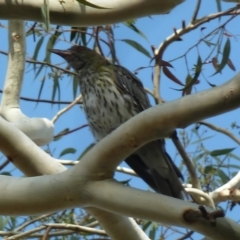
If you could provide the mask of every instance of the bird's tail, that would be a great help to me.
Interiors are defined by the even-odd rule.
[[[182,184],[181,183],[180,178],[184,179],[181,173],[165,150],[165,145],[164,140],[159,140],[147,144],[139,149],[137,152],[130,156],[125,160],[128,165],[152,188],[157,192],[165,195],[170,196],[181,199],[184,197]]]

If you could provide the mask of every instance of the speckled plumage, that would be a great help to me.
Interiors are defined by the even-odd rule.
[[[99,141],[108,134],[114,129],[133,116],[137,114],[136,110],[135,110],[131,100],[128,96],[120,93],[114,84],[112,80],[112,75],[110,71],[104,69],[104,74],[92,74],[90,72],[95,70],[90,68],[85,68],[84,70],[79,72],[79,78],[80,86],[83,98],[84,108],[90,127],[96,140]]]
[[[141,81],[133,74],[124,67],[112,64],[94,51],[82,46],[74,46],[67,50],[49,50],[59,55],[65,59],[68,63],[79,75],[79,81],[83,99],[84,107],[89,124],[96,140],[99,141],[120,125],[138,113],[150,107],[151,107],[149,100],[145,92]],[[146,182],[156,191],[160,193],[178,198],[182,198],[182,187],[179,179],[182,175],[166,152],[164,140],[160,140],[152,142],[140,148],[137,152],[130,156],[125,160],[132,169]]]

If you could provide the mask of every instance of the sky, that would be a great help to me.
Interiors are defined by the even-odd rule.
[[[161,42],[167,37],[173,33],[173,28],[180,28],[183,20],[188,23],[191,18],[196,1],[191,0],[187,0],[167,14],[158,16],[145,17],[137,20],[136,26],[147,36],[148,40],[145,39],[126,27],[127,26],[120,25],[114,29],[116,42],[117,55],[122,65],[132,71],[143,66],[149,66],[150,59],[121,40],[124,39],[131,39],[136,41],[141,44],[151,53],[151,45],[158,47]],[[200,83],[194,87],[193,92],[197,92],[211,88],[207,81],[211,82],[212,84],[219,85],[232,78],[240,70],[239,61],[239,36],[240,32],[239,25],[239,17],[227,25],[228,32],[236,37],[230,37],[231,45],[231,50],[230,57],[236,68],[235,72],[225,66],[223,73],[210,77],[215,71],[211,64],[204,65],[204,74],[199,77]],[[77,153],[65,155],[60,158],[67,159],[76,160],[80,155],[94,140],[89,129],[86,128],[69,135],[60,140],[52,142],[47,147],[43,147],[51,152],[54,157],[58,158],[64,148],[75,148]],[[227,19],[223,17],[221,20],[215,20],[209,23],[203,24],[204,30],[198,29],[182,37],[182,41],[178,41],[174,43],[168,48],[163,57],[164,61],[170,61],[183,54],[201,38]],[[51,119],[66,105],[35,104],[31,102],[21,101],[21,109],[28,117],[45,117]],[[73,129],[87,123],[83,111],[79,106],[75,106],[65,115],[59,118],[55,125],[55,135],[66,128]],[[26,64],[24,81],[21,96],[37,99],[39,90],[41,85],[41,80],[45,74],[43,70],[36,79],[32,65]],[[234,154],[239,155],[239,148],[235,142],[225,136],[216,133],[205,128],[202,128],[202,133],[204,137],[213,136],[204,143],[209,151],[216,149],[235,147]],[[231,112],[206,120],[221,127],[226,128],[239,136],[238,130],[231,129],[231,125],[235,120],[238,124],[239,109]],[[182,87],[163,76],[161,82],[161,95],[165,101],[171,101],[181,97],[181,92],[174,90]],[[73,99],[71,79],[65,75],[60,81],[61,89],[61,95],[60,97],[62,101],[72,101]],[[175,67],[171,70],[184,84],[186,76],[186,67],[184,59],[182,58],[170,63]],[[0,30],[1,42],[0,40],[0,51],[8,51],[7,26],[7,21],[0,20],[1,25]],[[216,1],[209,1],[203,0],[199,15],[201,17],[217,11]],[[136,179],[124,174],[116,173],[115,177],[121,181],[131,179],[130,184],[135,187],[146,189],[148,188],[140,179]],[[142,81],[146,87],[152,89],[151,69],[147,68],[138,72],[138,76]],[[3,89],[7,66],[7,56],[0,54],[1,69],[0,74],[0,89]],[[52,93],[53,83],[51,79],[47,78],[41,95],[41,99],[51,99]],[[35,43],[32,36],[27,37],[27,56],[32,58],[37,42],[41,38],[37,37]],[[175,148],[170,140],[166,140],[166,144],[167,150],[173,159],[179,161],[179,157],[177,157]],[[58,48],[62,49],[70,47],[69,40],[69,35],[61,36],[64,41],[57,42],[54,48]],[[191,67],[197,62],[197,52],[194,48],[188,55],[188,62]],[[202,59],[206,58],[210,51],[207,45],[201,44],[200,51]],[[57,56],[51,56],[51,62],[66,67],[62,60]],[[10,165],[6,169],[16,176],[21,176],[22,174],[15,170],[14,166]],[[38,60],[42,61],[46,53],[45,46],[39,51]],[[222,9],[225,10],[236,5],[232,3],[222,3]],[[229,217],[239,220],[237,214],[238,208],[234,211],[229,213]],[[195,150],[196,145],[192,144],[186,149],[190,152]],[[193,125],[186,129],[191,132]],[[0,156],[0,164],[5,158]],[[226,42],[227,38],[226,35],[222,42]],[[235,159],[232,164],[239,164]],[[195,239],[202,239],[197,234]],[[178,129],[179,134],[184,130]],[[28,27],[33,23],[28,22]],[[191,138],[196,140],[195,135]],[[168,239],[175,239],[173,236]],[[46,39],[44,43],[46,46]],[[150,101],[154,104],[153,100]]]

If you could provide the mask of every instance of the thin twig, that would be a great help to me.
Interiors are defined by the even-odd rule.
[[[17,232],[20,231],[29,225],[44,218],[48,217],[53,215],[55,213],[51,213],[49,214],[45,214],[35,218],[24,223],[15,229],[13,230]]]
[[[187,154],[181,143],[178,138],[176,132],[172,138],[172,140],[177,149],[183,160],[186,165],[187,168],[190,175],[192,187],[201,190],[201,185],[199,181],[198,177],[196,173],[196,170],[191,160]]]
[[[73,102],[64,108],[59,111],[53,118],[52,120],[53,124],[54,124],[59,117],[63,114],[68,111],[75,105],[82,101],[82,95],[80,94]]]
[[[107,236],[106,232],[103,230],[91,228],[85,226],[81,226],[72,224],[67,224],[63,223],[63,224],[52,223],[50,224],[46,224],[46,226],[59,229],[68,229],[73,230],[77,232],[84,232],[88,233],[101,235],[106,236]]]
[[[88,126],[88,124],[84,124],[79,127],[75,128],[74,129],[62,132],[54,136],[54,139],[58,138],[65,135],[72,133],[79,130]]]
[[[76,75],[77,77],[77,73],[75,73],[66,69],[62,68],[47,62],[39,61],[31,59],[26,59],[26,62],[34,64],[38,64],[48,66],[59,70],[63,72],[71,75]],[[0,54],[2,54],[8,56],[8,53],[4,51],[0,50]]]
[[[229,131],[223,128],[217,127],[217,126],[205,121],[199,121],[201,122],[197,122],[200,124],[206,126],[211,129],[215,131],[219,132],[229,137],[238,144],[240,145],[240,139],[238,138],[233,134]]]
[[[201,4],[201,0],[198,0],[197,3],[196,7],[195,8],[191,22],[193,25],[195,21],[199,12],[199,11]]]
[[[28,231],[26,231],[22,233],[17,234],[13,236],[7,237],[6,240],[12,240],[21,239],[32,234],[33,233],[38,232],[42,230],[47,228],[47,226],[41,226],[36,228],[35,228]]]
[[[7,158],[0,166],[0,171],[6,167],[10,162],[9,158],[8,160]]]
[[[185,188],[185,191],[192,195],[193,195],[193,196],[195,200],[196,195],[199,199],[199,197],[204,198],[205,202],[205,206],[206,205],[213,208],[214,209],[215,209],[215,205],[213,199],[206,193],[201,190],[193,188]]]
[[[32,102],[46,103],[55,104],[70,104],[73,102],[71,101],[56,101],[44,99],[39,99],[24,97],[20,97],[21,100]],[[0,93],[3,93],[3,90],[0,90]],[[79,104],[82,104],[82,102],[79,102]]]
[[[160,59],[162,59],[163,54],[167,47],[173,42],[181,36],[197,28],[203,24],[211,21],[222,16],[235,15],[239,14],[240,12],[240,11],[235,11],[238,10],[240,7],[240,5],[236,5],[236,6],[225,11],[212,14],[203,17],[199,19],[196,19],[194,24],[190,23],[189,25],[184,28],[181,28],[175,31],[177,33],[174,33],[168,37],[165,41],[161,43],[158,49],[158,52],[157,57]]]

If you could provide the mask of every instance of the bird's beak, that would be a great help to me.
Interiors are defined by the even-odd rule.
[[[49,49],[47,50],[58,55],[65,59],[73,54],[72,53],[70,50],[65,50],[53,49]]]

